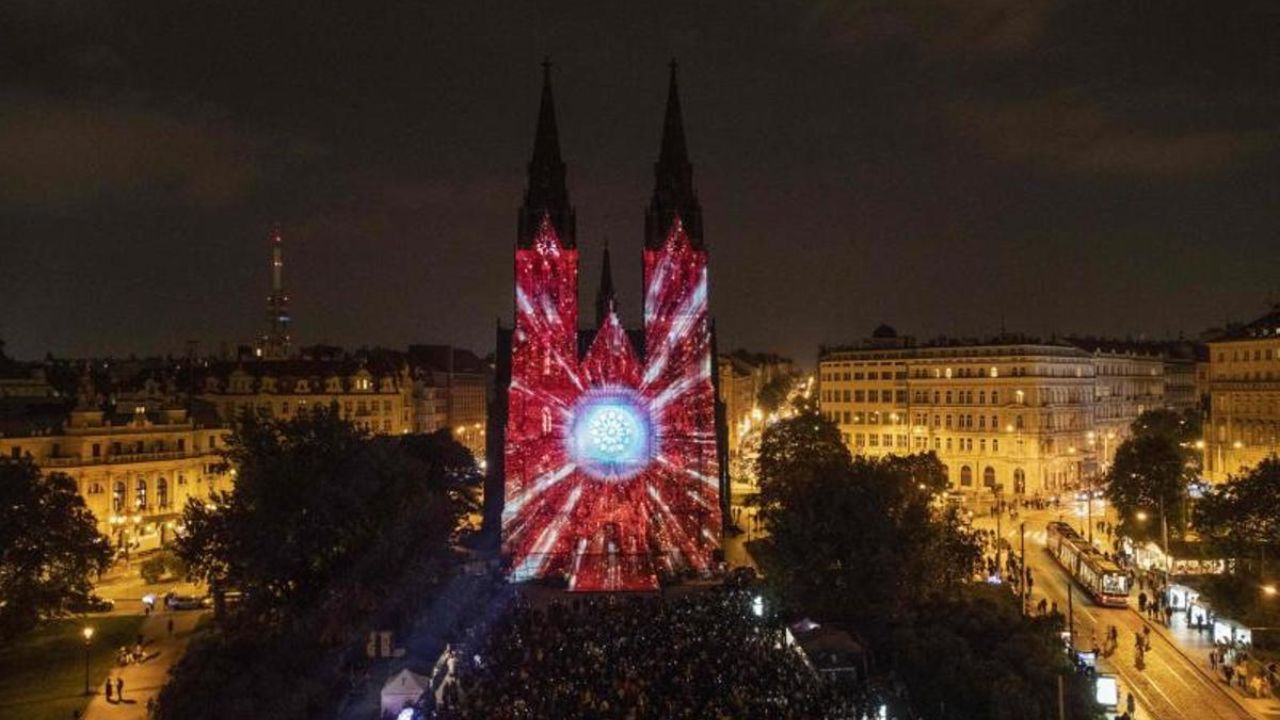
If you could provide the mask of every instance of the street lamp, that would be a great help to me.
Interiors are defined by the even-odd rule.
[[[84,694],[87,696],[92,694],[89,673],[89,647],[95,631],[92,626],[85,626],[82,630],[82,634],[84,641]]]
[[[1280,592],[1275,584],[1268,584],[1270,585],[1265,585],[1261,588],[1264,594],[1268,596],[1276,596],[1278,592]]]

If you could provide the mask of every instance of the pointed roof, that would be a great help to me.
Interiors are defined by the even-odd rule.
[[[562,162],[561,158],[550,73],[551,64],[549,58],[543,60],[543,85],[541,95],[539,113],[535,134],[535,142],[530,167],[531,174],[535,169],[549,169]]]
[[[520,210],[517,245],[530,248],[543,216],[549,216],[564,246],[574,248],[574,211],[569,202],[566,179],[566,169],[561,155],[551,82],[551,64],[549,59],[543,59],[543,84],[532,155],[527,167],[528,176],[523,205]]]
[[[683,218],[685,228],[694,247],[702,249],[702,232],[701,209],[694,190],[680,103],[677,76],[677,62],[671,60],[668,93],[659,157],[654,166],[655,188],[646,216],[646,249],[658,249],[664,244],[676,216]]]
[[[674,169],[689,165],[678,91],[677,76],[677,62],[673,59],[670,63],[669,87],[658,165]]]
[[[596,328],[603,327],[606,317],[615,308],[616,296],[612,278],[609,246],[606,238],[603,255],[601,279],[596,298]]]

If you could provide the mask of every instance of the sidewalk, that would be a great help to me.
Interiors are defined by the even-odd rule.
[[[113,684],[113,699],[109,704],[103,694],[105,678],[98,678],[94,696],[84,714],[84,720],[145,720],[148,699],[156,695],[167,680],[169,668],[182,656],[199,620],[208,611],[184,611],[170,612],[154,612],[144,622],[141,629],[147,658],[145,662],[124,667],[114,666],[109,676]],[[114,692],[114,682],[118,677],[124,680],[124,702],[117,701]],[[168,635],[167,624],[171,617],[175,623],[173,637]]]
[[[1151,620],[1130,605],[1130,610],[1135,614],[1160,637],[1167,642],[1199,671],[1225,689],[1228,695],[1253,717],[1268,720],[1280,719],[1280,702],[1273,698],[1256,698],[1246,695],[1244,691],[1235,684],[1228,685],[1222,675],[1216,672],[1210,667],[1208,658],[1210,650],[1214,648],[1210,633],[1188,628],[1183,613],[1174,613],[1172,627],[1167,627],[1162,623]]]

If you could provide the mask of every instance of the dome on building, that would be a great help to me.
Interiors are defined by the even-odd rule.
[[[897,333],[894,328],[886,324],[881,324],[873,331],[872,336],[873,339],[889,339],[897,337]]]

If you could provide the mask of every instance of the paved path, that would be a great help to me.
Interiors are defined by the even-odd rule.
[[[1100,644],[1112,624],[1118,628],[1119,646],[1102,664],[1102,671],[1116,673],[1127,692],[1132,691],[1139,704],[1138,718],[1164,720],[1239,720],[1280,718],[1280,707],[1275,700],[1248,699],[1212,675],[1207,665],[1207,652],[1191,645],[1191,639],[1168,633],[1157,623],[1149,622],[1133,609],[1105,608],[1095,605],[1044,549],[1046,522],[1058,518],[1058,511],[1024,511],[1018,519],[1026,522],[1026,543],[1028,562],[1034,577],[1035,603],[1041,596],[1056,604],[1063,613],[1067,611],[1067,587],[1073,588],[1076,646],[1086,650],[1095,635]],[[1152,649],[1146,653],[1144,669],[1136,667],[1135,634],[1151,626]],[[1018,548],[1018,522],[1009,522],[1007,516],[1001,530],[1013,547]],[[1080,525],[1070,514],[1071,508],[1063,507],[1065,520]],[[980,527],[990,527],[990,519],[978,518]]]
[[[113,688],[113,700],[109,704],[103,694],[104,686],[101,678],[95,689],[95,695],[85,712],[84,720],[145,720],[147,700],[156,695],[166,681],[169,668],[184,652],[198,620],[206,611],[180,611],[168,613],[162,611],[154,613],[144,621],[141,630],[144,637],[147,658],[145,662],[124,667],[113,667],[110,676],[113,682],[117,678],[124,679],[124,702],[116,701]],[[174,634],[168,635],[167,624],[171,617],[174,623]]]

